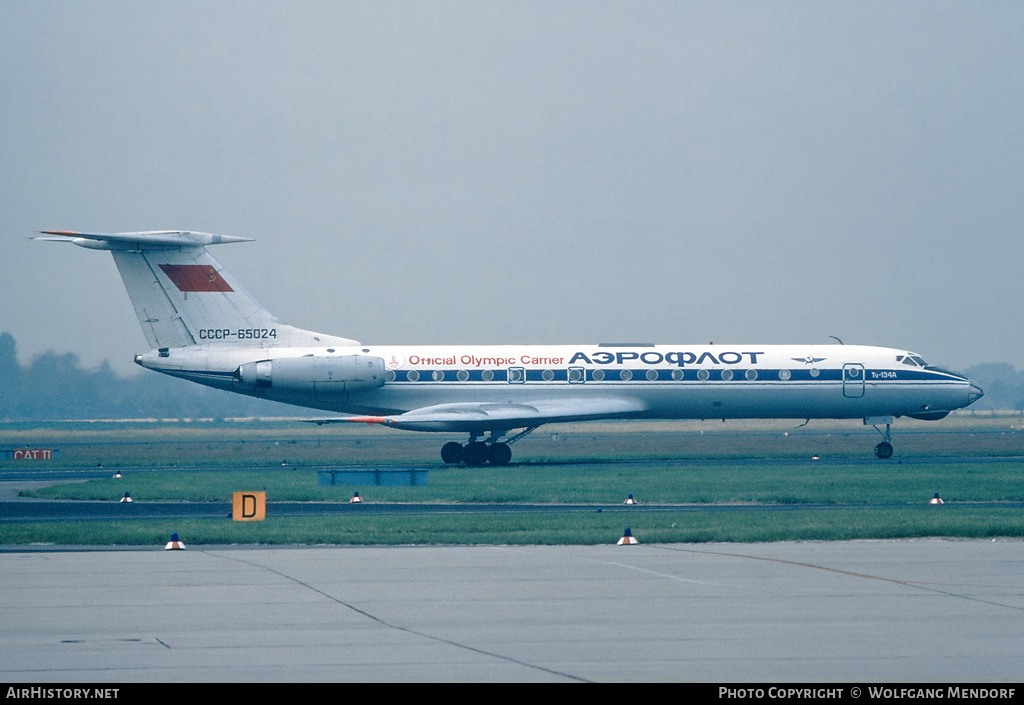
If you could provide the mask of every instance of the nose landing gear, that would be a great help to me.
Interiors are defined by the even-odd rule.
[[[882,435],[883,440],[875,446],[875,454],[880,459],[888,459],[892,457],[894,450],[891,441],[891,424],[894,420],[893,417],[872,417],[864,419],[865,425],[873,425],[876,430]],[[879,424],[885,424],[885,431],[879,430]]]

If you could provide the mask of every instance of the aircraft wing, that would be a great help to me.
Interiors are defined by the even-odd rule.
[[[549,423],[630,417],[645,412],[645,405],[638,400],[626,398],[600,398],[596,399],[560,399],[532,401],[528,404],[477,402],[447,403],[418,408],[401,414],[384,416],[340,417],[307,420],[316,423],[358,423],[379,424],[405,430],[459,432],[505,431],[510,429],[534,427]]]

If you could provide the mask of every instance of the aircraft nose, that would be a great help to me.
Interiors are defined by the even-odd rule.
[[[984,396],[984,392],[978,385],[971,381],[968,397],[968,405],[969,405]]]

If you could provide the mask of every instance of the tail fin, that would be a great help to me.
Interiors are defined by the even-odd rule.
[[[167,348],[206,344],[239,345],[250,347],[295,347],[324,345],[359,345],[356,341],[324,335],[296,328],[281,322],[255,300],[206,250],[205,245],[250,241],[246,238],[182,231],[163,231],[105,234],[93,234],[59,231],[43,231],[55,237],[37,239],[71,242],[85,248],[111,251],[150,346],[154,348]]]

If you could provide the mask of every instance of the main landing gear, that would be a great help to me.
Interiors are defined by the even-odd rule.
[[[503,466],[509,464],[512,456],[510,444],[522,438],[532,432],[536,427],[527,429],[504,442],[499,441],[505,433],[493,432],[486,441],[477,440],[479,434],[471,434],[469,441],[464,445],[454,442],[448,442],[441,448],[441,457],[443,462],[447,464],[456,464],[461,462],[470,467],[478,467],[489,463],[494,466]]]
[[[481,441],[471,441],[464,446],[456,442],[449,442],[442,447],[441,454],[442,460],[447,464],[456,464],[461,462],[473,467],[481,466],[489,462],[493,465],[498,466],[507,465],[511,459],[511,450],[507,443],[493,443],[489,444]]]
[[[894,420],[893,417],[876,417],[872,418],[865,418],[864,423],[873,425],[878,432],[882,435],[883,440],[875,446],[875,455],[880,459],[888,459],[892,457],[894,450],[891,441],[891,424]],[[884,424],[886,428],[884,432],[879,428],[879,424]]]

